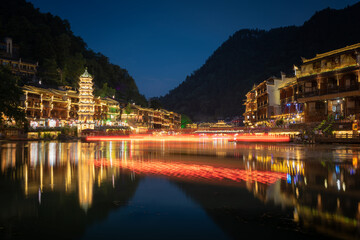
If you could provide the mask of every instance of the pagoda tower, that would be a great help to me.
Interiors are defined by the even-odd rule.
[[[79,127],[81,130],[88,129],[94,129],[94,105],[95,107],[93,92],[93,82],[92,84],[93,77],[88,73],[87,68],[86,68],[84,73],[80,76],[79,89],[79,104],[78,117]]]

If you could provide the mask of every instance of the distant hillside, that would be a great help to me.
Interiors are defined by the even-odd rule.
[[[293,64],[297,65],[301,63],[301,57],[310,58],[316,54],[343,47],[360,41],[360,2],[352,6],[341,10],[325,9],[317,13],[300,27],[292,26],[272,29],[268,31],[247,29],[240,30],[234,34],[211,55],[202,67],[186,78],[184,82],[160,99],[165,108],[187,114],[195,121],[203,121],[219,119],[241,115],[244,111],[243,101],[246,94],[254,84],[262,81],[271,76],[280,76],[280,70],[288,74],[293,74]]]
[[[134,80],[125,69],[110,63],[108,58],[102,54],[93,52],[81,38],[74,35],[70,28],[69,22],[49,13],[40,13],[39,9],[35,9],[32,4],[22,0],[1,1],[0,8],[0,38],[9,37],[13,38],[13,43],[19,46],[19,56],[23,58],[39,62],[39,77],[41,77],[44,85],[52,86],[67,85],[77,86],[78,78],[87,66],[91,74],[95,77],[94,81],[97,89],[104,87],[105,91],[100,91],[105,94],[107,92],[112,93],[116,90],[116,98],[129,101],[132,100],[138,104],[145,105],[147,104],[144,96],[140,94]]]

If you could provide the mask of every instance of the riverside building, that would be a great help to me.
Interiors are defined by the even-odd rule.
[[[298,91],[297,80],[294,76],[289,78],[285,78],[283,82],[279,85],[280,97],[280,114],[274,117],[276,119],[283,119],[286,124],[288,124],[299,123],[304,122],[303,111],[303,104],[298,102]]]
[[[244,114],[245,118],[244,124],[250,126],[268,124],[282,118],[287,123],[304,123],[321,122],[331,116],[336,120],[346,121],[351,122],[360,120],[360,90],[359,86],[360,68],[360,43],[317,55],[313,58],[309,59],[302,59],[302,63],[298,69],[295,65],[295,77],[287,78],[283,75],[281,81],[276,81],[275,77],[272,81],[267,80],[253,87],[246,95],[245,105],[246,109]]]
[[[145,108],[134,104],[130,104],[128,110],[123,110],[123,113],[121,117],[122,121],[126,122],[130,126],[135,128],[136,127],[143,130],[148,129],[163,129],[168,130],[177,129],[181,128],[181,115],[177,113],[168,111],[164,109],[159,109]]]
[[[308,59],[303,59],[303,63],[296,75],[298,88],[298,101],[305,104],[304,114],[305,122],[316,122],[324,120],[330,115],[334,116],[335,120],[355,120],[360,118],[360,100],[359,77],[360,51],[360,43],[321,54],[317,54],[314,58]]]
[[[31,80],[36,76],[37,71],[38,63],[33,62],[21,59],[18,54],[18,47],[14,45],[12,39],[7,37],[3,40],[5,41],[0,43],[0,63],[1,65],[10,67],[11,70],[13,74],[24,79]]]
[[[27,85],[23,86],[22,107],[24,110],[32,128],[52,127],[76,126],[81,130],[104,126],[129,126],[133,128],[142,128],[144,131],[148,129],[178,129],[181,125],[181,115],[176,113],[167,111],[163,109],[156,110],[149,108],[144,108],[131,103],[131,111],[127,114],[125,110],[126,105],[108,97],[102,98],[93,95],[93,89],[92,76],[86,71],[80,76],[79,83],[79,91],[75,91],[70,87],[65,86],[58,89],[36,87]]]
[[[246,99],[244,104],[246,109],[244,115],[245,119],[244,121],[245,125],[249,126],[264,125],[269,125],[269,122],[278,116],[282,114],[281,108],[280,95],[280,86],[282,86],[284,82],[288,82],[290,80],[283,73],[280,78],[271,77],[257,85],[253,85],[255,86],[246,95]]]

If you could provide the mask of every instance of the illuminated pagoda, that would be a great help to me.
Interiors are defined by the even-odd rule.
[[[78,115],[79,127],[81,130],[88,129],[94,129],[94,106],[93,85],[92,81],[93,77],[88,73],[87,68],[86,68],[84,73],[80,76],[79,89],[79,108]]]

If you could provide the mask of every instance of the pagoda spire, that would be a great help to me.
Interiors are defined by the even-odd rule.
[[[86,66],[84,73],[79,77],[86,78],[93,78],[92,75],[89,74],[87,70],[87,68]]]

